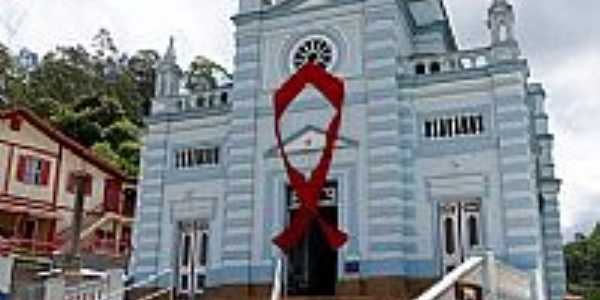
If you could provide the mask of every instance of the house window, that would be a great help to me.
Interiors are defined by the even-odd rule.
[[[480,115],[456,115],[450,117],[434,118],[425,120],[423,126],[423,133],[425,138],[430,139],[436,139],[451,138],[459,136],[472,136],[481,135],[484,131],[483,117]]]
[[[210,148],[188,148],[180,149],[175,152],[175,160],[174,164],[176,169],[184,169],[195,168],[207,165],[219,165],[219,147],[212,147]]]
[[[46,160],[31,156],[20,156],[19,158],[17,172],[17,180],[25,184],[34,185],[39,185],[44,186],[48,184],[50,168],[50,162]]]
[[[70,173],[68,178],[67,185],[67,191],[70,193],[75,194],[77,191],[77,176],[83,176],[83,194],[86,196],[90,196],[92,195],[93,183],[93,178],[91,174],[79,175],[74,173]]]

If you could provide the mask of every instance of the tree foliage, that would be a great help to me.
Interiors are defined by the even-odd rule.
[[[589,237],[569,244],[564,247],[567,275],[570,289],[573,292],[585,295],[587,299],[600,299],[600,224],[599,222]]]
[[[193,90],[206,90],[214,88],[218,85],[219,81],[226,81],[232,79],[232,75],[227,72],[227,70],[218,64],[203,56],[199,55],[194,58],[190,64],[187,72],[186,73],[187,80],[186,85],[187,88]]]
[[[154,96],[155,67],[161,57],[156,50],[142,49],[130,56],[120,51],[108,30],[102,28],[92,39],[90,49],[81,45],[59,46],[55,49],[44,54],[38,66],[24,75],[17,67],[15,59],[11,58],[8,49],[0,44],[0,79],[4,76],[6,80],[6,96],[14,104],[25,106],[52,123],[68,135],[84,145],[93,149],[100,155],[113,162],[133,177],[138,171],[140,143],[139,139],[143,124],[143,117],[149,110],[151,100]],[[187,74],[207,77],[211,83],[217,83],[212,74],[220,72],[229,76],[223,67],[200,56],[193,61]]]

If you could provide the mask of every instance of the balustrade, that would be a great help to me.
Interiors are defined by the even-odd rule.
[[[215,90],[209,91],[190,95],[178,98],[176,104],[177,105],[176,110],[178,112],[194,111],[203,110],[230,108],[231,104],[230,97],[231,90],[217,89]]]

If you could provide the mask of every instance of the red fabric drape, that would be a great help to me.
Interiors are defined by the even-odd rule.
[[[273,104],[275,111],[275,134],[280,153],[283,160],[287,175],[291,186],[298,196],[300,203],[300,207],[297,213],[293,217],[288,227],[272,241],[286,253],[299,243],[310,227],[311,223],[316,221],[323,233],[329,246],[333,249],[337,249],[347,242],[347,235],[334,226],[326,222],[320,215],[318,211],[318,204],[320,192],[327,179],[340,126],[344,96],[344,85],[343,81],[333,76],[322,68],[312,63],[307,63],[288,79],[274,95]],[[326,134],[326,144],[317,166],[311,173],[308,179],[290,163],[289,157],[285,151],[281,136],[280,121],[286,109],[307,85],[311,84],[324,95],[326,99],[335,109],[335,113],[329,124]]]
[[[106,211],[119,212],[119,208],[121,189],[122,185],[121,182],[115,179],[105,179],[105,184],[104,205]]]

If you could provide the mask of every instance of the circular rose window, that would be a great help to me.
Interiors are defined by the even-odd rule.
[[[290,61],[290,65],[292,70],[298,69],[307,62],[311,61],[324,68],[330,70],[336,62],[337,56],[337,52],[333,43],[329,38],[320,35],[316,36],[314,35],[305,38],[299,41],[292,50]]]

